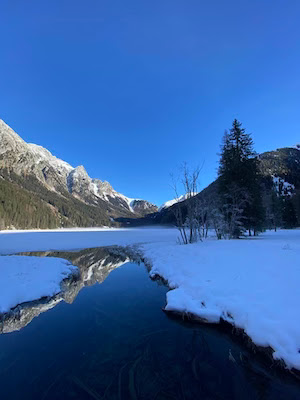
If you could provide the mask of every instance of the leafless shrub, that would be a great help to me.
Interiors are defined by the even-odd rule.
[[[191,171],[185,162],[183,169],[181,182],[184,192],[183,198],[179,194],[176,183],[173,178],[173,187],[176,197],[177,202],[172,208],[176,220],[176,224],[180,233],[180,241],[184,244],[192,243],[202,239],[200,226],[198,216],[198,203],[196,195],[198,191],[198,183],[200,171],[200,167]]]

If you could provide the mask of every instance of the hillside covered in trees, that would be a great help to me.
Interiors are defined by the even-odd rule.
[[[72,197],[67,192],[64,197],[47,189],[42,185],[32,176],[22,178],[15,174],[2,169],[0,183],[0,225],[1,229],[13,228],[30,229],[36,228],[40,229],[64,227],[89,226],[107,226],[111,223],[107,214],[102,209],[86,204]]]
[[[216,221],[226,224],[235,219],[230,236],[238,236],[243,230],[254,234],[265,229],[274,229],[278,227],[291,228],[300,226],[300,147],[283,148],[261,154],[256,154],[251,136],[247,134],[241,123],[235,120],[230,130],[225,133],[222,144],[218,178],[194,197],[185,192],[180,202],[172,201],[166,203],[172,205],[163,207],[157,213],[157,207],[144,200],[130,199],[114,190],[109,183],[90,178],[82,165],[74,168],[65,162],[56,158],[44,148],[24,142],[17,134],[1,120],[0,125],[0,229],[22,228],[20,229],[71,227],[116,226],[131,226],[155,224],[179,224],[175,214],[179,212],[182,225],[187,218],[191,203],[197,201],[198,214],[188,219],[204,219],[206,225],[214,226]]]
[[[109,226],[116,226],[120,224],[116,220],[121,217],[138,218],[157,210],[156,206],[143,199],[131,199],[113,189],[109,182],[90,178],[83,166],[73,167],[66,162],[57,158],[46,149],[40,146],[26,142],[4,122],[0,119],[0,229],[20,228],[22,229],[41,228]]]
[[[235,120],[230,131],[225,133],[221,147],[221,151],[218,178],[207,187],[194,197],[174,204],[169,207],[164,208],[158,213],[152,215],[147,219],[162,224],[178,224],[176,217],[179,207],[184,221],[188,213],[189,203],[197,201],[201,210],[202,219],[205,214],[206,223],[213,227],[214,223],[212,215],[216,213],[215,217],[218,221],[223,218],[227,219],[236,218],[234,226],[238,225],[245,231],[256,233],[265,229],[290,228],[300,226],[300,146],[291,147],[278,149],[260,154],[256,154],[251,136],[246,133],[240,122]],[[240,231],[238,228],[235,235],[232,231],[232,236],[239,236]]]

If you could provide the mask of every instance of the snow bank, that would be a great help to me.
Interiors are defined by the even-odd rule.
[[[76,250],[91,247],[98,247],[114,245],[126,246],[138,243],[158,243],[175,242],[178,235],[177,229],[156,228],[122,229],[88,228],[90,229],[75,229],[39,231],[8,231],[0,233],[0,255],[11,254],[25,251],[68,250]],[[72,267],[64,260],[56,258],[44,258],[21,256],[0,256],[0,313],[5,312],[20,303],[41,298],[43,296],[52,296],[60,291],[60,282],[72,271]]]
[[[168,292],[166,309],[183,312],[190,312],[202,318],[208,322],[217,323],[222,318],[240,328],[244,329],[254,343],[260,346],[269,346],[274,349],[274,358],[284,360],[287,366],[300,369],[300,230],[267,233],[257,238],[226,241],[208,240],[204,242],[190,245],[162,244],[148,244],[143,246],[145,256],[152,262],[151,276],[160,275],[169,282],[170,287],[175,289]]]
[[[257,238],[218,241],[212,239],[192,245],[179,245],[175,243],[179,233],[176,229],[139,228],[135,229],[110,229],[42,231],[0,233],[0,254],[9,254],[23,251],[52,250],[68,250],[115,245],[124,246],[134,244],[142,244],[145,255],[152,263],[151,275],[157,274],[166,279],[173,290],[168,292],[166,309],[192,313],[210,322],[218,323],[221,318],[244,330],[255,344],[262,346],[271,346],[274,350],[274,358],[283,359],[288,367],[300,368],[300,230],[281,231],[263,234]],[[0,313],[22,302],[57,293],[60,289],[59,285],[61,281],[73,268],[60,259],[11,256],[0,258]]]
[[[0,256],[0,313],[6,312],[19,304],[38,299],[45,296],[53,296],[61,291],[60,284],[63,279],[76,270],[76,268],[69,264],[66,260],[57,258],[46,257],[42,258],[38,257],[18,256]]]

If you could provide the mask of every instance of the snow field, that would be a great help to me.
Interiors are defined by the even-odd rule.
[[[166,309],[195,314],[207,322],[218,323],[221,318],[244,330],[256,345],[270,347],[274,350],[274,359],[283,359],[288,368],[300,369],[300,230],[291,230],[275,232],[268,232],[257,237],[234,240],[217,240],[210,238],[201,243],[186,245],[177,244],[178,233],[177,229],[155,228],[135,229],[85,229],[71,230],[12,232],[0,234],[0,254],[10,254],[23,251],[54,250],[68,250],[115,245],[125,246],[139,244],[152,267],[150,275],[159,275],[166,279],[171,289],[167,294],[167,302]],[[53,295],[60,290],[60,282],[73,268],[61,259],[15,256],[0,257],[0,313],[22,302]]]
[[[152,276],[159,275],[168,281],[169,285],[172,290],[167,293],[167,301],[166,310],[172,310],[187,313],[192,313],[210,323],[218,323],[221,318],[244,330],[256,345],[270,347],[274,350],[273,358],[284,360],[287,367],[300,369],[300,230],[267,233],[255,238],[236,240],[209,240],[191,245],[161,244],[157,245],[149,244],[143,246],[145,256],[151,262],[152,268],[150,273]]]
[[[57,258],[46,257],[10,256],[2,256],[0,259],[0,314],[8,311],[19,304],[41,298],[45,296],[53,296],[61,291],[60,284],[63,279],[76,270],[76,268],[69,264],[66,260]]]

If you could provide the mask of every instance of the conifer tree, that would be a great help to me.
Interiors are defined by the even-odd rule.
[[[293,228],[297,226],[297,217],[296,213],[295,208],[291,199],[287,197],[283,199],[283,214],[282,212],[283,226],[285,228]]]
[[[219,190],[222,202],[229,211],[232,206],[232,191],[234,190],[235,203],[235,209],[240,206],[240,220],[235,223],[235,227],[230,236],[239,237],[243,229],[249,231],[253,230],[255,234],[263,229],[264,217],[264,210],[262,200],[258,162],[254,148],[253,141],[249,133],[247,134],[239,121],[235,119],[229,132],[225,131],[221,148],[221,153],[219,171]],[[234,212],[227,211],[227,224],[233,226],[231,219]]]

